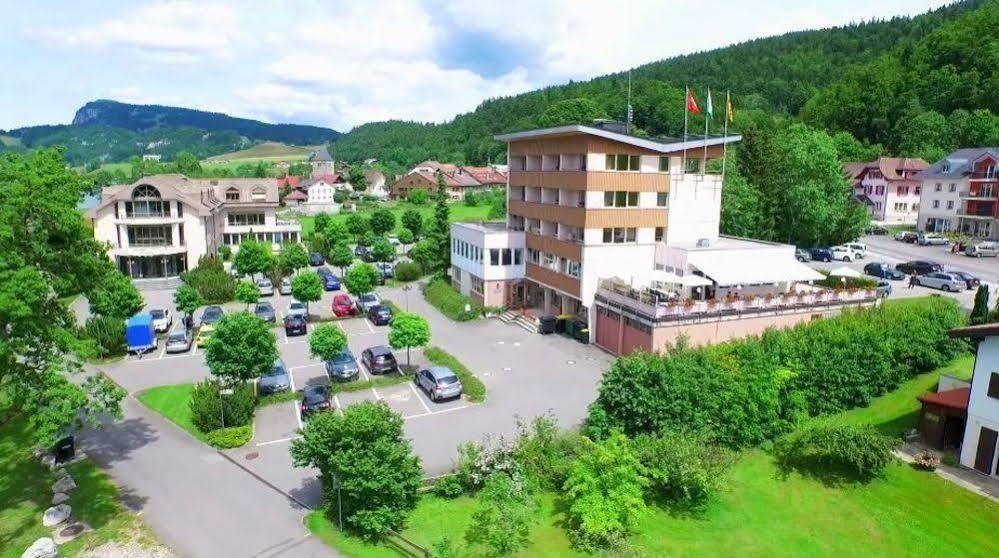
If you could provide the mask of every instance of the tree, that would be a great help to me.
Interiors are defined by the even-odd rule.
[[[436,262],[437,252],[433,241],[429,239],[425,239],[418,242],[409,250],[408,257],[422,268],[424,272],[429,272],[437,267]]]
[[[407,196],[407,201],[412,204],[421,206],[426,204],[429,200],[429,194],[426,190],[420,189],[414,189],[410,190]]]
[[[309,260],[307,250],[300,244],[297,243],[284,246],[280,256],[280,267],[289,274],[297,273],[298,270],[308,265]]]
[[[359,237],[369,230],[369,224],[363,215],[356,213],[351,213],[346,220],[346,225],[349,233],[357,237]]]
[[[417,502],[417,492],[421,484],[422,469],[403,433],[403,419],[383,402],[363,402],[346,407],[342,416],[336,413],[322,413],[311,419],[302,430],[302,437],[292,442],[290,452],[295,466],[319,469],[323,492],[323,506],[328,517],[335,517],[342,508],[340,517],[348,529],[369,539],[379,537],[388,529],[400,529]]]
[[[428,344],[430,340],[430,327],[424,318],[414,313],[403,312],[393,316],[388,337],[390,346],[395,349],[405,348],[407,352],[407,368],[411,366],[410,349],[414,347],[422,347]]]
[[[362,167],[358,165],[352,165],[348,171],[348,182],[350,183],[351,187],[354,192],[364,192],[367,188],[367,181]]]
[[[144,305],[144,301],[141,295],[128,278],[116,271],[105,273],[100,283],[89,295],[90,311],[101,316],[119,318],[123,320],[137,313]]]
[[[380,272],[375,268],[369,264],[363,264],[354,267],[346,271],[343,276],[343,283],[349,293],[355,296],[370,292],[380,279]]]
[[[592,99],[576,97],[558,101],[548,106],[543,113],[536,118],[537,125],[541,127],[551,127],[566,124],[591,124],[595,119],[607,118],[606,112],[598,106]]]
[[[314,220],[314,230],[316,231],[325,233],[327,228],[331,224],[331,219],[329,214],[322,211],[315,215]]]
[[[937,161],[952,149],[951,134],[946,118],[935,111],[923,111],[921,107],[915,106],[909,109],[904,116],[897,122],[895,135],[900,139],[898,147],[901,154],[913,157],[920,157],[930,161]]]
[[[306,303],[306,309],[309,303],[319,301],[322,297],[324,290],[324,286],[318,275],[314,273],[301,273],[292,278],[291,285],[292,297],[299,301]]]
[[[306,179],[311,178],[312,170],[312,165],[306,161],[301,161],[299,162],[291,163],[288,168],[287,176],[297,176]]]
[[[433,243],[435,258],[435,268],[439,271],[450,269],[450,223],[449,219],[450,213],[446,184],[442,173],[438,173],[437,177],[438,181],[435,197],[435,202],[433,226],[429,233],[429,238]]]
[[[312,357],[327,361],[333,360],[337,356],[342,353],[347,346],[347,339],[346,334],[342,328],[332,324],[322,324],[315,328],[309,339],[310,353]]]
[[[973,307],[969,319],[970,325],[976,325],[989,323],[989,310],[988,306],[989,294],[989,288],[987,284],[983,284],[978,287],[975,295]]]
[[[884,148],[879,144],[871,146],[861,142],[848,132],[844,131],[840,131],[832,135],[840,162],[864,162],[873,161],[886,154]]]
[[[215,324],[215,328],[207,344],[205,354],[206,363],[210,371],[229,385],[255,379],[270,370],[278,356],[276,341],[268,323],[247,312],[239,312],[225,315]]]
[[[271,266],[271,255],[268,249],[261,243],[252,238],[248,238],[240,243],[239,249],[234,258],[233,265],[239,273],[252,277],[256,274],[266,272]]]
[[[317,231],[315,231],[309,236],[308,241],[309,247],[311,251],[321,254],[325,256],[328,252],[330,248],[330,243],[325,234]]]
[[[407,245],[412,244],[415,240],[415,236],[413,232],[408,228],[404,228],[399,231],[398,237],[399,241],[404,247]]]
[[[419,237],[423,229],[423,217],[421,213],[415,209],[408,209],[401,215],[401,222],[404,228],[410,230],[414,237]]]
[[[395,247],[386,239],[382,237],[379,237],[371,244],[372,254],[376,262],[390,262],[394,260],[396,256]]]
[[[174,293],[174,304],[177,309],[188,316],[192,316],[196,310],[204,304],[204,300],[196,289],[184,283],[177,288]]]
[[[375,236],[372,231],[365,231],[357,240],[358,245],[367,247],[372,245],[375,240]]]
[[[347,243],[341,242],[336,244],[330,252],[329,257],[327,261],[332,265],[339,267],[341,271],[341,276],[343,276],[347,267],[348,267],[353,263],[354,255]]]
[[[202,172],[202,168],[199,159],[188,151],[182,151],[176,155],[175,164],[178,172],[190,176],[199,176]]]
[[[354,240],[345,222],[339,221],[333,221],[323,230],[331,247],[339,243],[346,243],[348,244]]]
[[[631,450],[628,438],[616,430],[605,440],[591,445],[591,451],[576,459],[564,487],[564,493],[571,499],[567,515],[573,540],[582,548],[591,549],[602,547],[627,535],[646,509],[643,494],[647,481],[641,474],[641,465]]]
[[[483,487],[476,496],[476,507],[472,514],[472,521],[464,535],[469,543],[483,545],[486,550],[486,556],[497,557],[512,556],[528,544],[530,529],[536,515],[537,505],[521,475],[513,477],[504,472],[494,472],[487,477]]]
[[[234,293],[235,299],[246,304],[248,309],[250,304],[256,303],[259,299],[260,295],[260,291],[256,283],[249,281],[241,281],[237,283]]]
[[[396,224],[396,220],[394,214],[390,211],[386,209],[378,209],[371,214],[370,221],[370,228],[375,235],[381,236],[387,234],[395,228]]]

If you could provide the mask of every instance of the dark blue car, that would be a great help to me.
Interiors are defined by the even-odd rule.
[[[318,273],[319,276],[323,283],[325,291],[339,291],[341,288],[341,286],[339,278],[330,272],[325,273]]]
[[[879,278],[893,280],[900,280],[905,278],[905,274],[895,269],[891,268],[888,264],[881,262],[872,262],[864,266],[864,273]]]
[[[808,250],[810,255],[813,261],[824,262],[831,262],[833,259],[833,255],[831,250],[827,248],[812,248]]]

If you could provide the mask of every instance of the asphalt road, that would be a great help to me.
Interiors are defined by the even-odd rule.
[[[867,244],[869,253],[868,260],[878,257],[888,260],[897,260],[890,263],[913,260],[928,260],[937,262],[944,266],[945,270],[966,271],[978,275],[980,279],[995,283],[999,277],[999,258],[975,258],[966,256],[962,253],[950,253],[950,246],[922,246],[895,241],[890,235],[865,237],[860,241]]]

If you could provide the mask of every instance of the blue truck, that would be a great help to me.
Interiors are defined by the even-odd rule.
[[[153,320],[151,314],[139,314],[130,318],[126,323],[126,341],[129,352],[141,353],[157,348],[157,341],[153,325]]]

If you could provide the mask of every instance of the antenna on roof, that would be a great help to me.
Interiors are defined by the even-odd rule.
[[[627,104],[627,109],[626,122],[625,133],[630,135],[630,129],[632,120],[633,112],[631,101],[632,86],[631,73],[631,69],[629,69],[628,74],[628,81]]]

